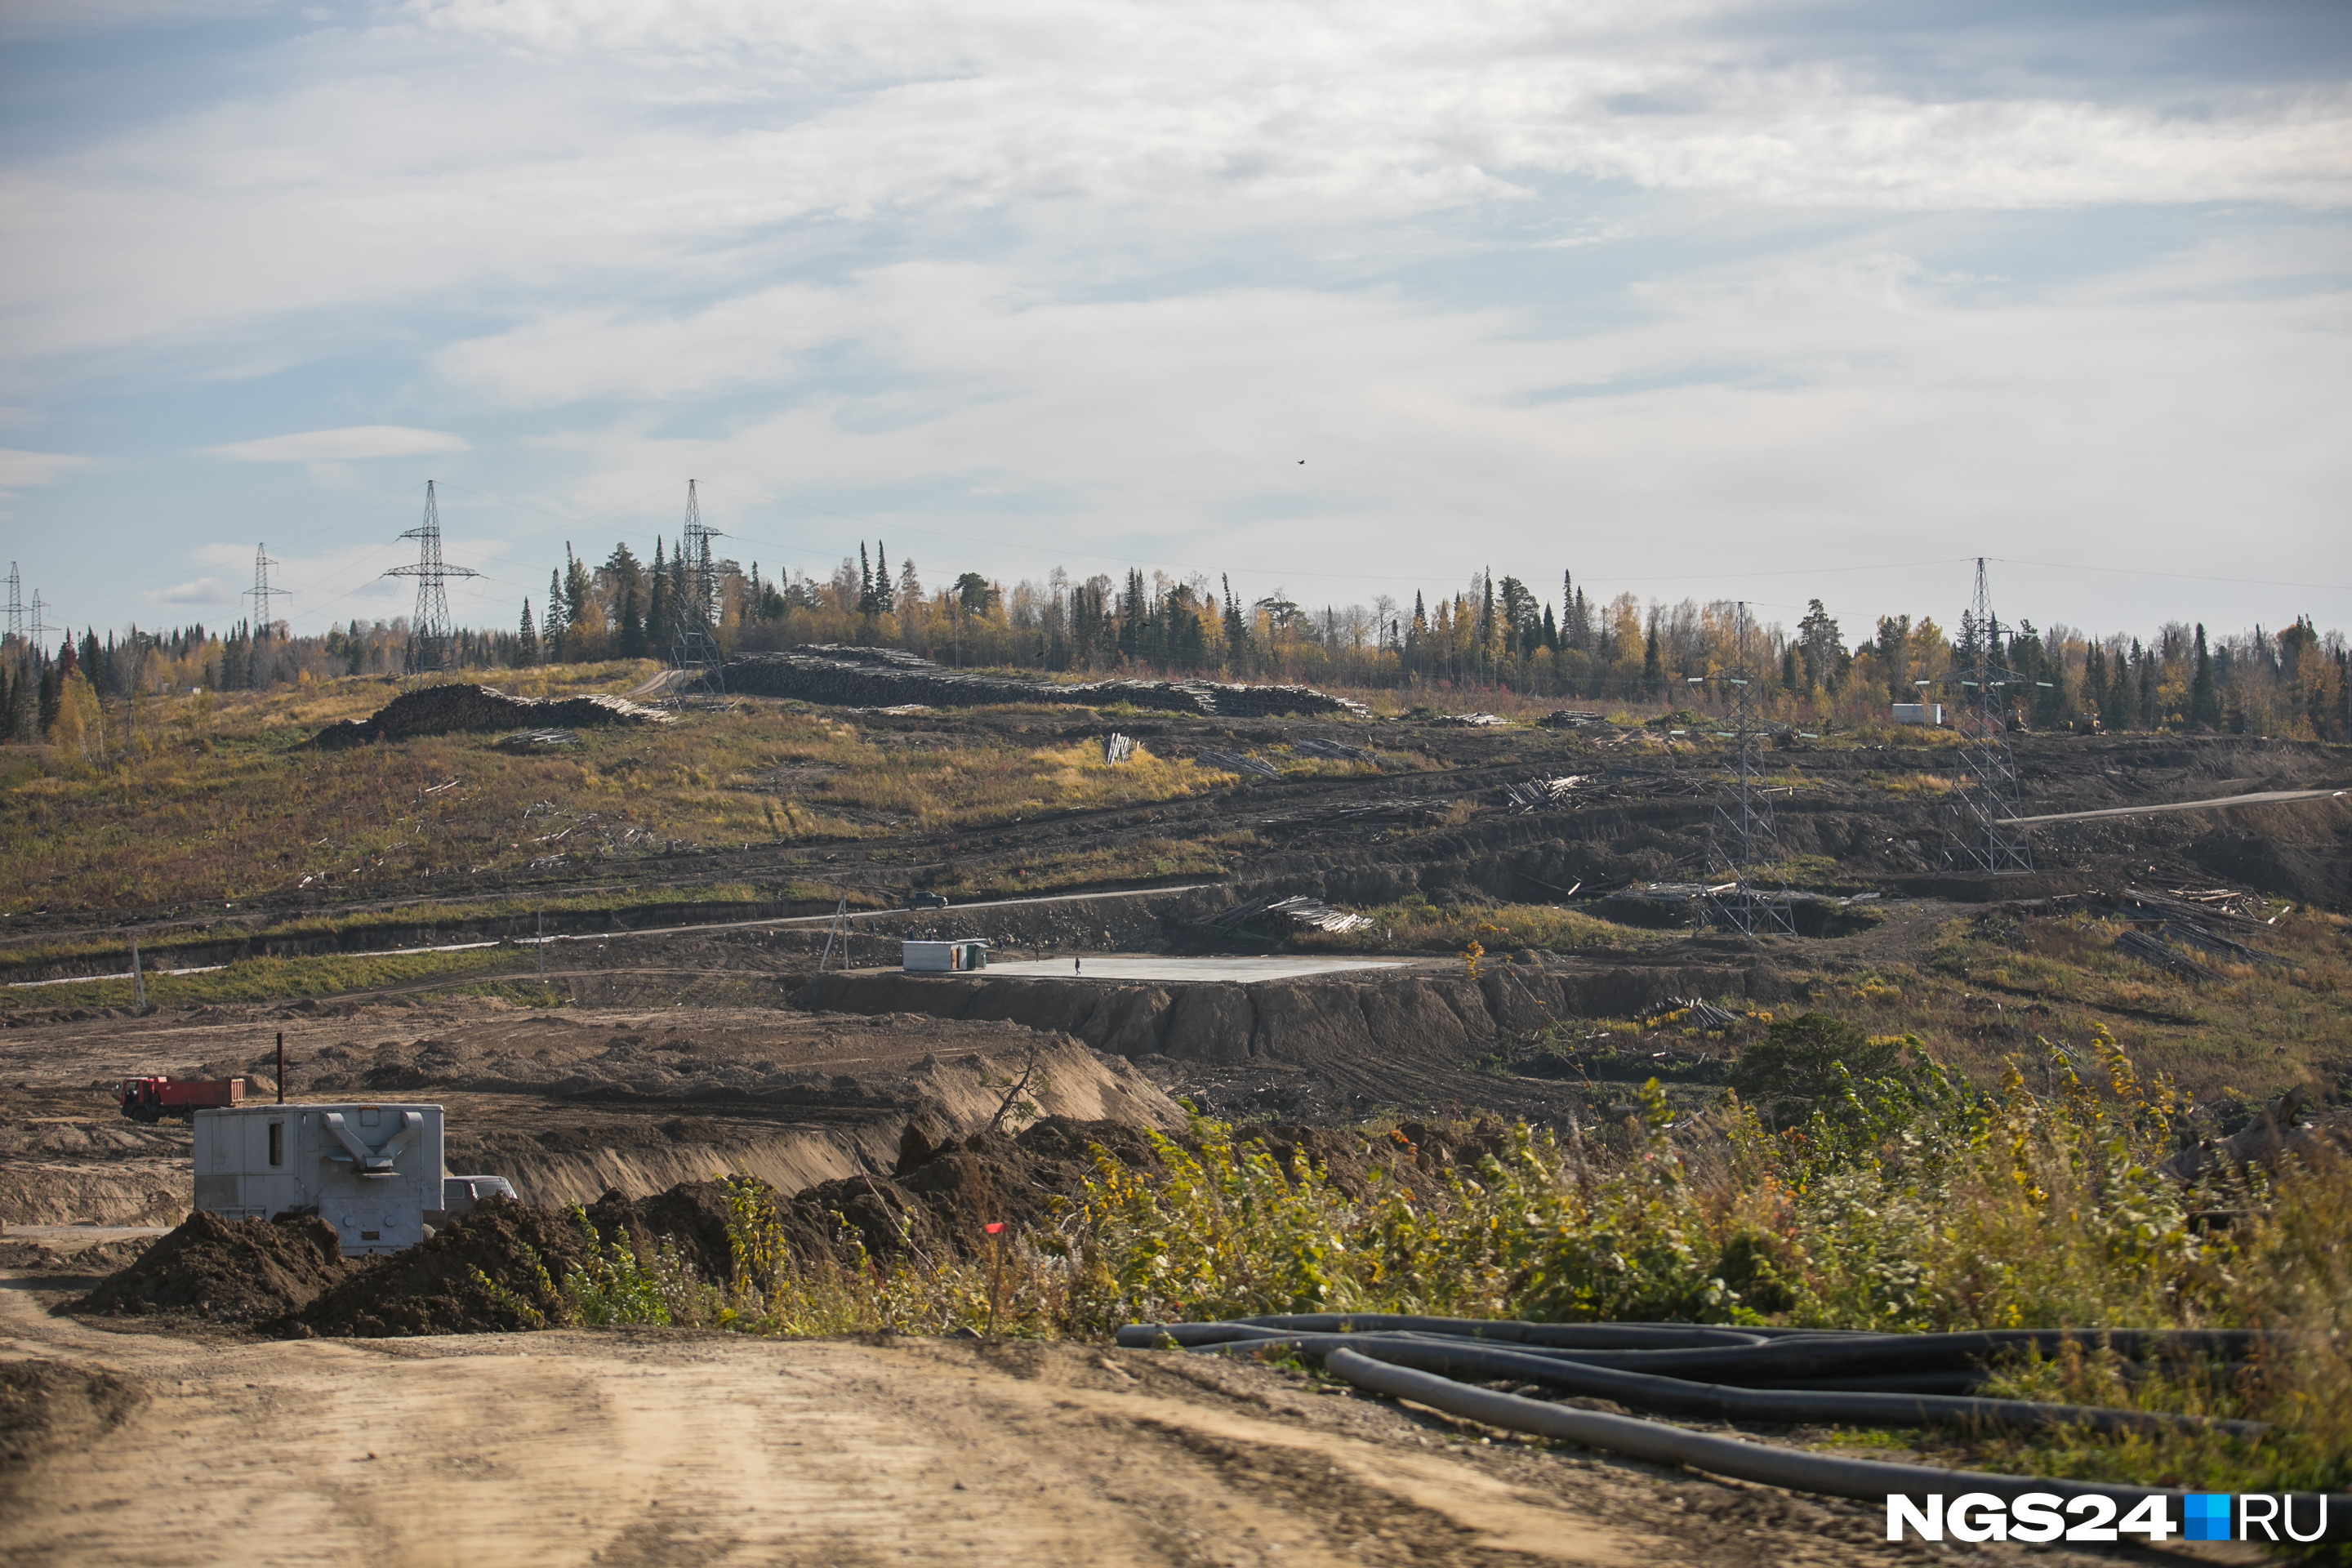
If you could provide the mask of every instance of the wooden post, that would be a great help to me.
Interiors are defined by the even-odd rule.
[[[277,1084],[277,1102],[282,1105],[285,1101],[285,1054],[283,1031],[279,1031],[276,1036],[277,1050],[276,1077]]]

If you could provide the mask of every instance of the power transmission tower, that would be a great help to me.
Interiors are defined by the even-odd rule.
[[[25,643],[26,631],[24,605],[21,595],[21,580],[17,563],[12,561],[7,581],[6,624],[5,637],[10,640],[21,645]]]
[[[290,597],[290,592],[272,587],[268,575],[269,568],[279,563],[266,555],[266,547],[257,543],[255,570],[255,586],[242,595],[255,600],[255,634],[257,641],[267,638],[275,620],[271,605],[275,598]]]
[[[1763,747],[1769,731],[1757,721],[1756,677],[1749,656],[1750,625],[1745,602],[1738,605],[1735,638],[1738,664],[1719,679],[1731,691],[1733,753],[1727,761],[1727,788],[1716,806],[1710,829],[1710,885],[1702,895],[1704,911],[1717,924],[1745,935],[1773,934],[1795,935],[1791,901],[1786,889],[1767,870],[1781,858],[1764,781]],[[1759,886],[1759,873],[1775,886]]]
[[[46,622],[45,605],[37,589],[34,595],[31,605],[29,633],[35,651],[46,652],[47,637],[50,632],[68,629],[60,626],[52,626]]]
[[[2027,874],[2032,869],[2026,831],[2019,823],[2019,779],[2007,739],[2013,673],[2007,666],[1990,599],[1985,560],[1979,557],[1959,701],[1956,704],[1963,786],[1948,802],[1944,863],[1946,868],[1992,875]]]
[[[401,534],[399,538],[420,540],[420,557],[417,564],[389,569],[383,575],[414,577],[418,582],[416,605],[412,623],[407,668],[413,673],[445,670],[450,667],[454,639],[445,585],[450,577],[471,578],[481,574],[472,569],[450,565],[444,562],[435,481],[428,480],[422,526]]]
[[[699,684],[717,695],[724,696],[723,660],[715,635],[719,616],[718,584],[709,540],[724,536],[704,525],[699,510],[697,481],[690,479],[683,534],[674,567],[677,590],[672,595],[671,665],[681,673],[670,690],[673,698]]]

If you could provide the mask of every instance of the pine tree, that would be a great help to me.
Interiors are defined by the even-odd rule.
[[[1228,661],[1238,667],[1246,663],[1251,640],[1248,626],[1231,588],[1229,575],[1221,575],[1224,603],[1223,619]]]
[[[877,615],[890,615],[896,613],[896,606],[893,585],[887,563],[887,544],[877,538],[873,589],[875,604],[874,613]]]
[[[529,668],[540,664],[539,638],[536,632],[529,602],[527,596],[522,602],[518,637],[517,665],[520,668]]]
[[[1661,651],[1656,621],[1654,615],[1649,627],[1644,653],[1643,679],[1646,689],[1654,694],[1662,688],[1664,676]]]
[[[668,564],[665,554],[663,540],[657,534],[656,554],[650,573],[646,624],[649,647],[659,656],[667,649],[670,641],[672,609]]]
[[[857,606],[857,613],[863,616],[870,616],[876,614],[875,588],[871,564],[865,542],[860,541],[860,590]]]
[[[632,582],[623,587],[618,636],[619,650],[623,658],[634,659],[646,657],[647,646],[646,629],[639,614],[638,595],[636,585]]]
[[[1559,632],[1551,608],[1548,604],[1544,608],[1540,636],[1542,647],[1556,653],[1560,647]]]
[[[2188,727],[2193,730],[2218,731],[2221,725],[2223,715],[2204,626],[2200,622],[2195,628],[2195,668],[2187,718]]]
[[[551,570],[541,629],[543,658],[548,662],[561,662],[563,656],[563,640],[567,629],[564,618],[562,575],[560,572]]]

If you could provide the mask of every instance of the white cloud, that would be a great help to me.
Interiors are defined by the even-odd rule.
[[[1524,206],[1537,181],[1571,179],[1790,208],[1913,211],[2032,210],[2107,204],[2271,202],[2337,209],[2352,202],[2352,96],[2342,84],[2157,102],[2116,81],[1950,93],[1799,44],[1770,49],[1717,22],[1787,14],[1787,7],[1203,4],[994,6],[460,3],[390,7],[374,33],[281,44],[284,90],[251,92],[8,165],[0,191],[0,241],[20,262],[0,286],[0,317],[23,355],[205,338],[358,305],[374,313],[518,289],[557,316],[590,300],[740,288],[795,250],[856,245],[857,226],[1002,221],[996,239],[1050,268],[1195,260],[1232,266],[1254,245],[1480,205]]]
[[[261,462],[293,462],[320,464],[466,451],[468,445],[457,435],[394,426],[361,426],[273,437],[207,448],[207,455],[234,460]]]
[[[0,500],[25,489],[56,484],[69,475],[91,465],[92,459],[79,456],[0,448]]]
[[[1437,585],[1475,565],[1558,571],[1668,595],[1773,591],[1777,571],[1980,553],[2190,570],[2257,494],[2260,525],[2233,533],[2231,574],[2291,578],[2326,554],[2352,460],[2329,436],[2334,391],[2352,375],[2345,294],[2268,297],[2255,285],[2284,258],[2212,250],[2127,277],[2026,296],[1936,272],[1900,252],[1831,247],[1643,287],[1638,321],[1576,333],[1538,331],[1522,310],[1437,310],[1390,294],[1255,289],[1140,302],[1042,302],[1001,269],[924,266],[887,268],[803,305],[860,344],[858,384],[799,388],[784,407],[691,437],[631,416],[562,437],[580,510],[690,471],[715,479],[704,508],[745,558],[824,567],[846,536],[877,531],[925,562],[1019,574],[1106,555],[1213,571],[1344,602],[1381,591],[1384,574]],[[614,369],[662,353],[658,323],[638,321]],[[2129,597],[2112,582],[2073,593],[2078,608]],[[707,335],[703,316],[669,325],[680,343]]]
[[[837,293],[803,286],[786,286],[722,301],[687,317],[627,314],[611,310],[574,310],[549,316],[490,337],[454,342],[434,355],[437,370],[455,382],[478,387],[506,403],[537,407],[598,398],[667,399],[740,385],[772,385],[790,373],[799,353],[844,335]]]
[[[203,576],[150,592],[144,596],[152,604],[168,608],[202,608],[235,603],[237,592],[212,576]]]

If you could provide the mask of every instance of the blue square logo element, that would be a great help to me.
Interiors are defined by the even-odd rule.
[[[2189,1494],[2183,1495],[2183,1537],[2190,1541],[2226,1541],[2231,1539],[2232,1494]]]

